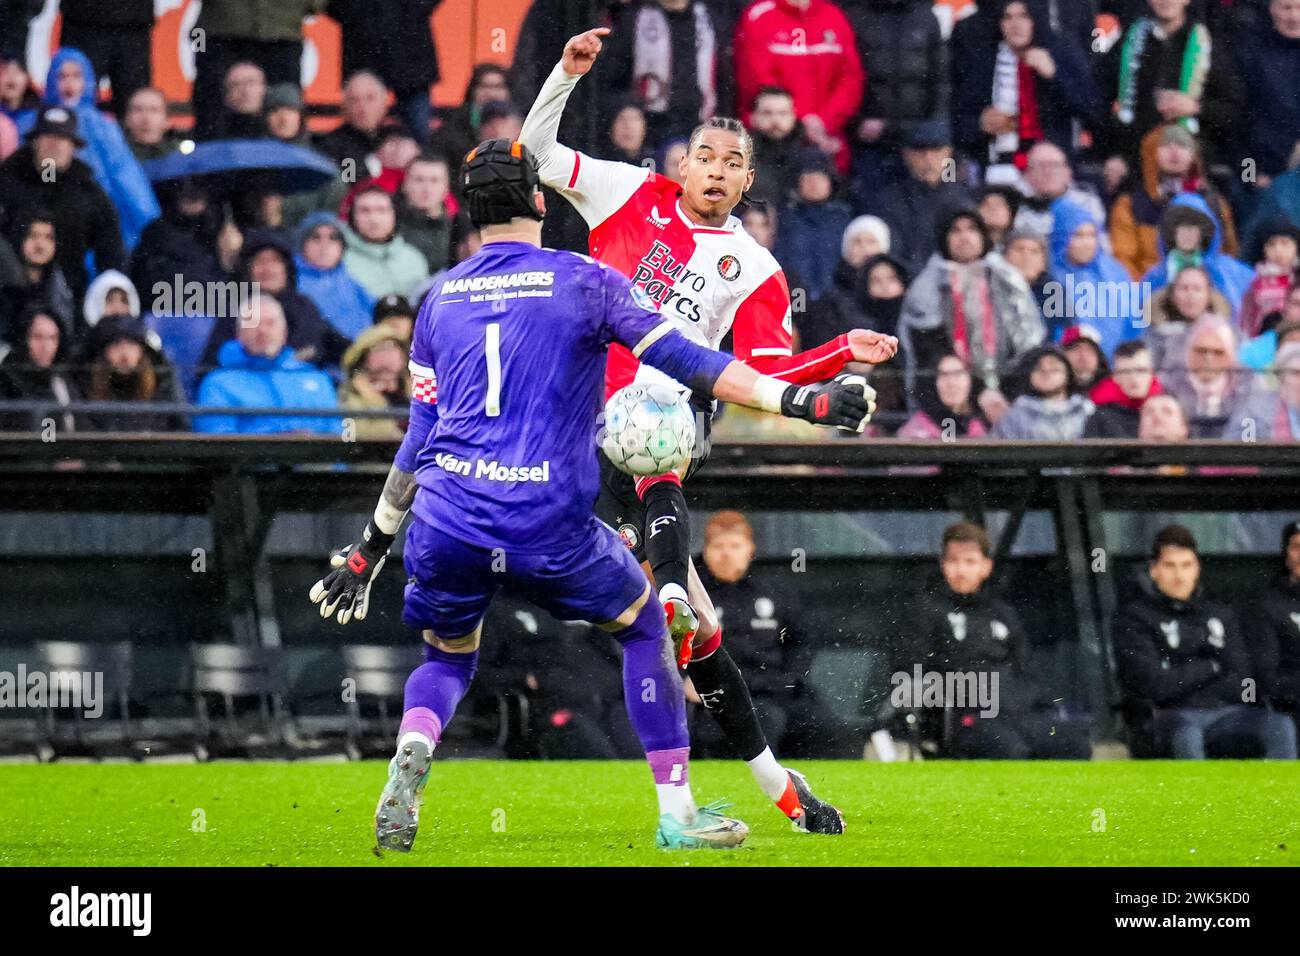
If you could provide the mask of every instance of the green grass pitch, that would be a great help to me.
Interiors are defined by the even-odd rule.
[[[746,768],[738,762],[693,763],[692,786],[701,803],[728,796],[752,831],[745,847],[734,851],[663,852],[653,845],[655,814],[649,771],[642,763],[435,761],[415,849],[409,854],[373,852],[372,814],[386,771],[383,763],[54,764],[0,766],[0,865],[255,866],[779,865],[1293,865],[1300,861],[1300,764],[1252,762],[951,763],[883,764],[811,761],[798,764],[820,793],[844,809],[849,831],[837,838],[799,834],[759,795]]]

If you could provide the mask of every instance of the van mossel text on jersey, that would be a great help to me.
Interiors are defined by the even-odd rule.
[[[479,459],[468,460],[446,453],[437,453],[434,458],[434,464],[452,474],[479,479],[504,482],[550,482],[549,459],[543,461],[540,465],[524,466],[507,466],[496,461]]]

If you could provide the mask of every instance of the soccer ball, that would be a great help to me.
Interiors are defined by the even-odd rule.
[[[636,477],[660,475],[684,467],[689,461],[694,450],[696,429],[693,410],[684,394],[664,384],[648,383],[628,385],[612,395],[605,406],[601,445],[605,454],[619,470]]]

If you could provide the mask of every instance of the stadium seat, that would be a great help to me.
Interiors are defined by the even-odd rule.
[[[41,760],[49,759],[52,753],[47,743],[43,715],[22,707],[2,707],[0,711],[0,758],[26,757]],[[20,663],[30,667],[34,654],[29,646],[2,646],[0,650],[0,671],[17,674]]]
[[[291,742],[291,731],[284,705],[286,687],[283,672],[283,655],[278,649],[250,648],[227,644],[196,644],[191,646],[193,673],[192,691],[196,717],[196,724],[193,747],[197,758],[204,761],[212,756],[293,756],[297,753]],[[209,710],[217,699],[223,703],[221,719],[214,721]]]
[[[132,646],[128,643],[99,644],[59,641],[36,644],[36,668],[44,673],[70,675],[82,684],[81,695],[92,691],[103,695],[93,702],[83,696],[77,706],[59,707],[53,698],[44,713],[44,741],[56,756],[138,756],[130,725],[128,705],[132,672]],[[86,715],[90,702],[101,711],[94,719]],[[86,685],[81,675],[91,675],[92,684]]]
[[[812,660],[807,679],[817,705],[817,724],[824,729],[824,747],[818,756],[833,757],[861,757],[867,736],[880,725],[873,715],[878,706],[867,699],[876,695],[868,690],[873,685],[872,676],[882,665],[881,655],[875,650],[863,647],[836,646],[819,649]]]
[[[347,751],[354,760],[366,756],[391,756],[401,716],[405,683],[412,669],[420,663],[418,648],[368,645],[348,645],[341,648],[345,679],[352,681],[351,693],[345,694]]]
[[[150,313],[148,320],[150,328],[158,334],[162,342],[163,351],[172,360],[187,397],[192,402],[196,398],[199,378],[198,367],[215,322],[211,316],[161,315]]]

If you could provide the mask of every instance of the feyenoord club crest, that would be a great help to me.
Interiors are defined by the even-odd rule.
[[[724,255],[718,260],[717,269],[720,276],[727,281],[733,281],[739,277],[741,271],[741,267],[738,259],[732,255]]]
[[[1217,649],[1223,649],[1225,645],[1225,629],[1223,623],[1216,617],[1212,617],[1207,621],[1208,631],[1208,640],[1209,644]]]
[[[1167,622],[1161,622],[1160,626],[1168,645],[1172,649],[1177,649],[1180,644],[1180,634],[1178,620]]]
[[[639,546],[639,535],[634,525],[625,523],[620,526],[617,533],[623,542],[629,549],[634,550]]]
[[[967,635],[967,619],[965,614],[960,612],[949,612],[947,616],[950,626],[953,638],[959,642],[964,640]]]

